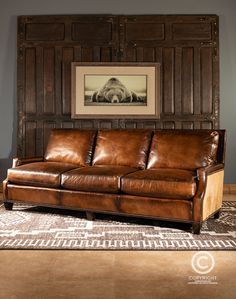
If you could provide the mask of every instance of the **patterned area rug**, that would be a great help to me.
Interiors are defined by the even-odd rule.
[[[157,221],[153,224],[151,220],[96,214],[96,221],[88,221],[85,217],[85,213],[81,212],[55,209],[16,204],[13,207],[13,211],[6,211],[2,204],[0,207],[0,249],[74,249],[78,250],[82,249],[93,250],[236,250],[236,202],[224,202],[219,220],[209,219],[203,226],[200,235],[193,235],[190,231],[190,225]]]

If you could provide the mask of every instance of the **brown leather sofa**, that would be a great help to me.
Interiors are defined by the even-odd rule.
[[[38,205],[82,210],[86,212],[88,219],[93,219],[95,212],[120,214],[125,215],[191,223],[194,233],[199,233],[203,221],[212,216],[218,217],[222,202],[224,166],[225,130],[139,130],[132,129],[104,130],[53,129],[44,157],[16,159],[13,162],[13,168],[9,169],[7,178],[4,182],[4,202],[5,208],[11,210],[14,202],[25,202]]]

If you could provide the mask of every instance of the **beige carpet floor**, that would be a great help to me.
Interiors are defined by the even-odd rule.
[[[191,264],[192,257],[197,252],[176,252],[164,251],[160,252],[128,251],[123,252],[119,251],[45,251],[31,250],[27,251],[13,250],[2,250],[0,254],[0,299],[49,299],[53,298],[80,299],[157,299],[161,298],[167,299],[193,299],[231,299],[235,298],[236,288],[236,252],[218,251],[211,252],[215,265],[207,275],[201,275],[195,272]],[[224,196],[224,200],[236,200],[236,195]],[[192,280],[202,283],[204,278],[208,284],[191,284]]]

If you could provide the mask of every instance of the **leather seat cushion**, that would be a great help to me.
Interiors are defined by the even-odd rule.
[[[142,170],[128,175],[122,178],[121,183],[121,189],[123,193],[135,195],[163,198],[190,199],[195,195],[196,191],[196,185],[195,178],[196,176],[194,171],[178,169],[152,169],[148,170]]]
[[[91,167],[86,167],[69,171],[63,174],[61,182],[63,188],[67,189],[80,191],[99,192],[112,193],[116,193],[120,191],[120,183],[121,177],[127,174],[137,171],[137,169],[129,167],[123,166],[93,166]]]
[[[72,164],[68,164],[57,162],[35,162],[37,163],[32,163],[19,166],[15,168],[8,169],[8,181],[15,184],[34,186],[47,187],[51,187],[56,188],[60,187],[61,178],[60,176],[62,173],[78,167],[78,166]]]

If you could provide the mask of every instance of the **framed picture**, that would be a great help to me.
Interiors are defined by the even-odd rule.
[[[151,118],[158,119],[160,114],[160,63],[86,63],[72,62],[72,118]]]

